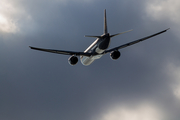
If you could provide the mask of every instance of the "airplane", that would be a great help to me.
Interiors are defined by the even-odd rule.
[[[107,50],[108,49],[110,44],[111,38],[116,36],[119,35],[132,31],[133,30],[129,30],[121,33],[110,35],[108,32],[107,24],[106,13],[106,8],[104,11],[104,34],[103,34],[100,36],[91,36],[87,35],[84,37],[92,37],[97,39],[83,52],[68,51],[60,50],[47,49],[34,47],[28,46],[32,49],[41,51],[54,53],[66,55],[70,55],[69,59],[68,60],[69,64],[72,65],[72,66],[77,64],[78,60],[78,56],[79,56],[82,64],[86,66],[90,65],[92,63],[97,59],[99,59],[104,55],[108,53],[110,53],[110,55],[111,59],[116,60],[121,56],[121,53],[118,51],[121,49],[132,45],[148,39],[152,37],[156,36],[165,32],[171,28],[166,29],[162,31],[146,37],[130,42],[119,46],[111,49]]]

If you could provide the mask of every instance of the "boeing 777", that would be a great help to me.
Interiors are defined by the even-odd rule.
[[[167,31],[168,29],[162,31],[146,37],[130,42],[119,46],[111,49],[107,50],[110,44],[111,38],[116,36],[122,34],[132,31],[133,30],[131,30],[124,32],[112,35],[111,36],[108,32],[107,25],[106,14],[106,10],[104,10],[104,34],[100,36],[84,36],[87,37],[92,37],[97,39],[83,52],[68,51],[60,50],[46,49],[33,47],[29,46],[32,49],[37,50],[54,53],[68,55],[70,55],[70,57],[68,60],[68,61],[70,65],[74,65],[77,64],[78,60],[78,56],[80,56],[81,63],[86,66],[90,65],[94,61],[97,59],[101,58],[104,55],[108,53],[110,53],[110,57],[114,60],[116,60],[120,57],[121,53],[120,54],[119,49],[121,49],[129,46],[140,42],[163,33]]]

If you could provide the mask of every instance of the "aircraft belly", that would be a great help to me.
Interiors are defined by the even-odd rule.
[[[99,48],[98,46],[95,50],[98,54],[99,52],[99,54],[104,52],[106,50],[99,49]]]
[[[83,56],[81,59],[81,63],[86,66],[90,65],[95,59],[92,59],[92,57],[87,57]]]
[[[91,57],[87,57],[85,56],[81,57],[81,63],[86,66],[90,65],[93,61],[94,63],[94,60],[99,59],[104,55],[96,55]]]

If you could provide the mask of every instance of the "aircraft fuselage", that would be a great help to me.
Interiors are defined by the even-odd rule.
[[[110,37],[109,33],[105,33],[107,34],[103,34],[100,38],[98,38],[83,52],[86,53],[90,53],[93,55],[89,57],[85,56],[80,56],[81,60],[81,63],[86,66],[91,64],[94,60],[101,58],[103,55],[102,53],[109,47],[110,43]]]

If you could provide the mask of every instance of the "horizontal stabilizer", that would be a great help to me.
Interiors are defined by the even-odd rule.
[[[97,38],[101,38],[101,36],[95,36],[85,35],[85,37],[90,37]]]
[[[120,33],[112,35],[109,37],[114,37],[118,35],[119,35],[132,31],[132,29],[121,33]]]

